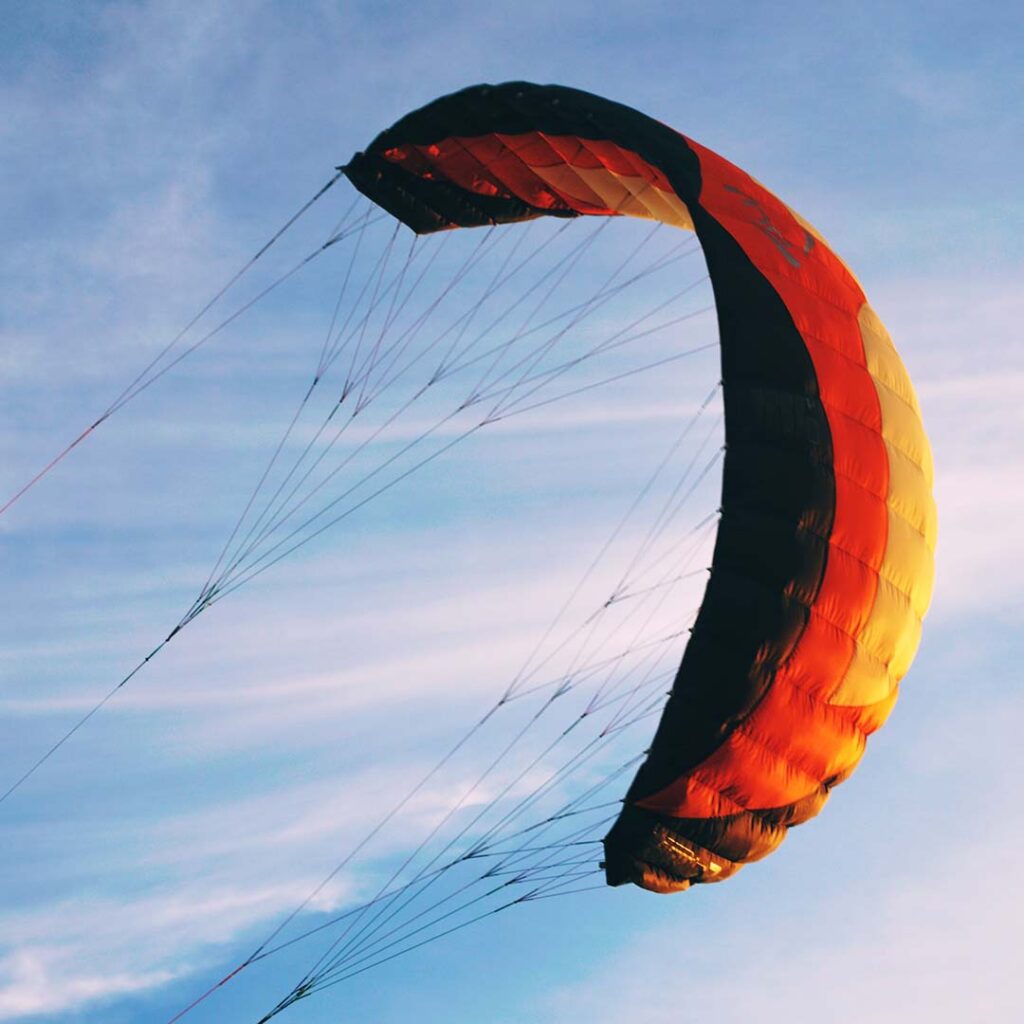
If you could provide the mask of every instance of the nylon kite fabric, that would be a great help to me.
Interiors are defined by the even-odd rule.
[[[511,83],[467,88],[407,115],[351,160],[344,171],[360,191],[418,233],[520,221],[542,216],[634,216],[695,230],[706,257],[718,314],[726,437],[720,521],[708,587],[653,743],[627,794],[621,815],[605,839],[606,881],[664,892],[724,879],[778,847],[789,827],[813,817],[862,758],[867,736],[885,722],[916,651],[932,588],[936,524],[930,451],[912,385],[888,334],[850,271],[813,228],[749,175],[706,148],[633,109],[569,88]]]

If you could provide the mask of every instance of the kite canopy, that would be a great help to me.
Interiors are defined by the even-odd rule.
[[[911,383],[887,333],[851,272],[811,226],[743,171],[685,136],[628,107],[567,87],[508,84],[467,88],[407,115],[351,160],[344,171],[359,190],[418,233],[526,220],[541,216],[629,215],[694,229],[703,247],[715,295],[720,335],[726,439],[720,522],[709,584],[654,741],[626,796],[623,811],[605,839],[607,881],[665,892],[723,879],[777,847],[788,829],[818,813],[832,788],[850,775],[863,753],[867,736],[886,720],[915,653],[932,588],[936,527],[930,451]]]

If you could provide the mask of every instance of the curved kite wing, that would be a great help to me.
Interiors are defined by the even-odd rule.
[[[715,295],[720,334],[726,439],[720,522],[709,584],[654,741],[604,844],[609,884],[633,883],[663,893],[723,879],[777,847],[788,828],[817,814],[832,787],[849,776],[863,753],[867,736],[885,721],[915,653],[932,588],[936,527],[930,451],[912,385],[891,341],[852,274],[811,226],[742,170],[666,126],[624,106],[569,88],[512,83],[465,89],[405,116],[349,162],[345,172],[360,191],[419,233],[531,219],[538,216],[631,215],[695,229],[705,254]]]

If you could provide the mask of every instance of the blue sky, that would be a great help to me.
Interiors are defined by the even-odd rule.
[[[893,335],[917,386],[936,454],[940,533],[937,592],[920,653],[893,718],[821,817],[726,885],[663,900],[634,891],[595,892],[517,908],[302,1003],[280,1020],[617,1022],[623,1020],[928,1021],[1015,1020],[1023,899],[1013,851],[1021,843],[1021,596],[1022,419],[1020,122],[1022,16],[999,4],[632,4],[599,13],[593,4],[276,3],[5,4],[0,83],[3,93],[0,493],[7,496],[80,429],[341,161],[405,111],[464,84],[517,78],[585,87],[645,110],[744,166],[817,225],[854,269]],[[713,358],[583,395],[472,441],[191,624],[112,704],[0,809],[0,1021],[162,1022],[235,963],[320,880],[513,674],[679,427],[714,382]],[[7,782],[149,650],[190,603],[307,382],[331,307],[339,264],[316,265],[122,411],[0,520],[0,781]],[[195,1021],[256,1020],[309,965],[300,954],[268,961],[195,1012]],[[265,281],[323,238],[352,196],[333,191],[276,251]],[[319,909],[343,908],[402,847],[399,836],[324,894]],[[470,761],[410,807],[410,828],[427,829],[474,768]],[[672,341],[691,345],[714,335],[705,317]]]

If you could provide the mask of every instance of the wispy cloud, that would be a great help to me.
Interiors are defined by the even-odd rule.
[[[789,859],[789,881],[776,875],[784,894],[746,878],[729,899],[720,890],[704,893],[676,910],[675,920],[624,946],[536,1010],[537,1018],[574,1024],[622,1021],[639,1004],[650,1024],[711,1018],[732,1024],[758,1017],[767,1021],[893,1024],[914,1019],[946,1024],[964,1020],[1012,1021],[1019,1009],[1019,921],[1024,909],[1024,892],[1017,882],[1016,849],[1022,837],[1015,779],[1023,766],[1017,736],[1024,720],[1020,699],[1006,695],[976,713],[931,719],[929,730],[902,760],[905,779],[892,799],[902,805],[935,798],[941,780],[957,809],[918,806],[912,819],[894,828],[885,818],[882,793],[836,793],[835,801],[863,800],[867,839],[851,837],[841,822],[834,826],[860,851],[855,855],[847,845],[831,864],[827,847],[815,842],[810,850],[785,849],[775,856]],[[987,758],[973,762],[980,741],[999,756],[999,779],[989,774]],[[955,664],[969,671],[973,660],[966,654]],[[669,970],[663,950],[673,950]]]

